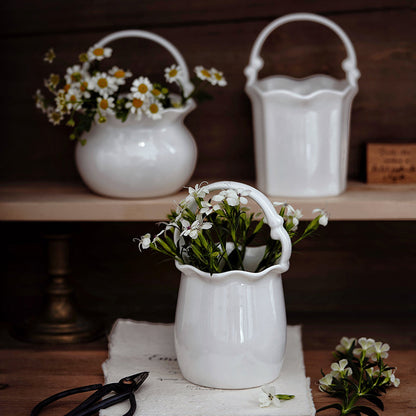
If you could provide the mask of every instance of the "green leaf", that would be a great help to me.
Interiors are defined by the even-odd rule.
[[[374,395],[367,394],[362,396],[362,397],[366,399],[377,406],[377,407],[383,411],[384,411],[384,405],[382,401],[376,396]]]
[[[321,409],[316,410],[316,413],[321,412],[321,411],[329,409],[334,408],[341,411],[343,410],[342,405],[338,403],[334,403],[334,404],[329,405],[319,408]]]
[[[379,415],[376,411],[369,407],[365,406],[357,406],[352,408],[350,413],[355,412],[353,411],[357,412],[357,411],[365,414],[369,416],[379,416]]]

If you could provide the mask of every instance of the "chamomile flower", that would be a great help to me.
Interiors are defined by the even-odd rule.
[[[63,119],[63,114],[58,110],[52,107],[49,107],[47,110],[47,116],[49,121],[54,125],[59,125],[60,123]]]
[[[87,53],[88,61],[91,62],[95,60],[100,61],[104,59],[104,58],[108,58],[111,57],[112,53],[112,49],[108,47],[102,47],[95,45],[88,49]]]
[[[60,79],[60,76],[57,74],[55,74],[51,73],[48,79],[45,79],[44,84],[50,91],[54,91],[57,87],[59,83]]]
[[[130,89],[131,93],[133,93],[134,97],[144,100],[149,97],[150,97],[151,91],[153,89],[153,85],[147,77],[139,77],[133,81],[132,85]]]
[[[110,71],[109,69],[109,74],[113,76],[117,85],[124,85],[126,81],[126,78],[131,77],[132,73],[128,70],[126,71],[116,66],[114,66]]]
[[[165,71],[165,78],[167,82],[172,83],[178,83],[182,77],[182,70],[178,65],[174,64],[169,67],[165,68],[164,73]]]
[[[115,105],[113,97],[98,97],[97,102],[98,109],[101,114],[114,114],[114,109]]]
[[[44,61],[49,62],[47,63],[52,63],[56,57],[56,55],[53,48],[51,48],[45,53],[44,57]]]
[[[157,100],[153,99],[151,99],[148,106],[146,107],[145,112],[148,117],[154,120],[161,119],[162,115],[161,112],[163,108],[162,104]]]
[[[77,88],[70,88],[65,95],[66,105],[66,107],[70,110],[77,107],[81,102],[81,93],[79,89]]]
[[[145,101],[139,98],[135,98],[130,94],[127,98],[128,98],[128,100],[125,105],[125,108],[129,109],[131,114],[132,114],[136,115],[135,119],[140,120],[146,108]]]
[[[80,82],[84,75],[80,65],[74,65],[74,66],[67,68],[65,78],[65,80],[67,84],[71,84]]]
[[[35,101],[36,108],[40,109],[44,114],[45,112],[46,114],[47,110],[45,103],[45,97],[42,93],[40,89],[39,88],[36,92],[34,97]]]
[[[79,83],[79,88],[81,93],[83,97],[88,99],[89,97],[90,99],[91,95],[89,91],[90,84],[91,82],[89,78],[87,76],[87,78]]]
[[[210,72],[213,80],[212,83],[212,85],[225,86],[227,85],[227,82],[225,78],[224,77],[223,72],[216,70],[218,69],[212,68],[211,68]]]
[[[196,66],[194,69],[194,71],[198,78],[202,80],[203,81],[207,81],[213,85],[215,85],[214,82],[215,82],[212,74],[209,70],[202,66]]]
[[[108,73],[100,72],[96,74],[91,78],[91,88],[102,96],[107,96],[111,95],[118,90],[118,86],[116,82],[114,77],[109,76]]]
[[[67,105],[66,96],[66,92],[63,89],[59,90],[55,98],[56,110],[63,114],[66,114],[70,112],[70,110]]]

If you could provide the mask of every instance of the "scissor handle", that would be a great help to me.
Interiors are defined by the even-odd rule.
[[[257,81],[258,73],[263,67],[264,63],[263,59],[259,55],[260,51],[267,37],[277,28],[289,22],[302,21],[309,21],[319,23],[331,29],[338,35],[347,51],[347,57],[342,63],[342,67],[346,73],[346,77],[349,83],[353,86],[357,86],[357,80],[360,76],[360,72],[357,68],[356,56],[354,48],[349,38],[342,28],[332,21],[322,16],[310,13],[295,13],[293,14],[288,14],[273,21],[261,31],[256,40],[251,51],[249,65],[245,68],[244,72],[247,78],[246,86],[250,85]]]
[[[37,404],[31,411],[31,416],[38,416],[41,410],[45,407],[55,401],[68,396],[76,394],[90,391],[97,390],[102,387],[102,384],[93,384],[95,385],[90,385],[82,387],[66,390],[57,394],[53,395]]]
[[[134,37],[147,39],[155,42],[159,44],[168,50],[175,59],[182,71],[183,77],[181,80],[185,94],[188,95],[194,90],[194,86],[190,81],[189,71],[185,61],[182,55],[179,51],[174,45],[164,38],[151,32],[140,30],[125,30],[121,31],[115,32],[101,39],[95,46],[102,47],[115,40],[123,38],[129,38]]]

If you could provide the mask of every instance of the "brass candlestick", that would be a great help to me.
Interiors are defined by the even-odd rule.
[[[103,332],[101,325],[92,322],[83,317],[76,309],[74,299],[72,287],[68,284],[68,277],[70,273],[69,264],[69,240],[70,236],[67,234],[56,234],[45,236],[48,248],[48,273],[50,277],[45,293],[45,301],[43,310],[40,316],[14,328],[13,333],[17,338],[22,340],[36,343],[63,344],[85,342],[98,338]]]

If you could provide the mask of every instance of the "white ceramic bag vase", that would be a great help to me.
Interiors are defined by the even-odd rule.
[[[358,91],[357,80],[360,75],[356,65],[356,57],[353,45],[343,30],[331,20],[314,14],[300,13],[287,15],[275,20],[265,27],[256,40],[251,51],[249,65],[244,69],[247,80],[245,89],[252,102],[255,146],[257,186],[268,195],[298,197],[313,197],[338,195],[346,189],[350,117],[352,101]],[[258,74],[264,63],[259,54],[263,44],[272,31],[284,24],[296,21],[309,21],[319,23],[330,28],[340,37],[347,51],[347,58],[343,61],[342,66],[346,73],[346,79],[340,80],[324,75],[315,75],[301,80],[285,76],[273,76],[258,80]]]
[[[288,270],[291,251],[291,241],[283,225],[283,221],[269,200],[257,190],[244,184],[233,182],[219,182],[208,185],[210,191],[221,189],[250,189],[249,197],[256,201],[262,209],[270,227],[272,239],[280,240],[282,247],[282,253],[279,263],[259,273],[237,270],[210,275],[189,265],[175,264],[181,272],[181,278],[174,329],[175,346],[179,366],[184,377],[193,383],[213,388],[236,389],[255,387],[271,382],[279,376],[284,357],[286,342],[286,316],[281,274]],[[265,246],[247,248],[244,264],[247,270],[254,270],[264,254]]]
[[[187,183],[196,167],[197,149],[194,139],[183,123],[185,116],[195,108],[194,100],[189,100],[184,108],[170,108],[162,110],[162,119],[154,120],[143,116],[141,120],[135,120],[131,114],[125,122],[110,116],[104,124],[95,123],[85,136],[87,140],[85,145],[77,144],[75,155],[78,170],[85,184],[93,191],[101,195],[120,198],[143,198],[156,197],[173,193]],[[186,64],[182,56],[174,46],[162,37],[149,32],[137,30],[129,30],[114,33],[102,39],[97,45],[101,47],[114,40],[129,37],[135,37],[149,39],[163,46],[171,53],[182,70],[184,91],[188,95],[193,89]]]

